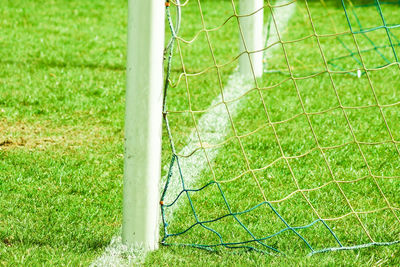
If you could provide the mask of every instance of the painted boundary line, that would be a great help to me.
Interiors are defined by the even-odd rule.
[[[113,237],[109,245],[105,250],[102,256],[95,260],[90,266],[116,266],[130,266],[140,264],[144,261],[145,254],[141,248],[129,248],[121,242],[120,234]],[[202,142],[210,144],[217,144],[223,142],[228,132],[230,124],[226,109],[224,105],[221,104],[216,106],[207,113],[202,116],[198,123],[198,127]],[[185,179],[185,187],[190,188],[195,184],[196,179],[207,166],[207,162],[203,152],[199,150],[190,157],[186,158],[180,157],[180,163],[182,172]],[[236,70],[234,73],[229,76],[227,84],[223,92],[226,101],[237,98],[252,88],[252,83],[245,81]],[[294,14],[296,6],[294,1],[294,3],[274,9],[278,30],[281,33],[285,30],[292,15]],[[175,164],[168,191],[168,196],[165,200],[166,203],[171,202],[182,191],[182,187],[177,166]],[[188,144],[178,154],[185,155],[189,154],[199,147],[197,134],[194,130],[190,135]],[[279,41],[274,25],[272,22],[269,29],[270,35],[267,45],[275,43]],[[242,101],[238,100],[229,104],[229,110],[233,118],[239,110]],[[214,160],[218,153],[218,149],[207,149],[207,155],[210,161]],[[264,58],[268,59],[272,57],[274,51],[281,46],[277,44],[267,50]],[[222,96],[220,95],[212,101],[211,106],[221,103]],[[288,2],[284,0],[277,0],[274,5],[283,5]],[[171,215],[174,209],[170,208],[167,215]],[[164,169],[170,169],[168,164]],[[167,179],[164,177],[162,183]],[[175,209],[179,206],[175,204]]]
[[[202,142],[207,144],[214,145],[223,142],[230,128],[230,123],[228,114],[227,114],[225,105],[221,104],[222,96],[220,95],[212,101],[211,106],[215,106],[214,108],[205,113],[197,123],[197,126]],[[203,151],[199,150],[188,158],[180,157],[179,161],[186,188],[193,188],[197,178],[208,166]],[[236,71],[229,76],[227,85],[222,92],[226,101],[232,100],[241,96],[252,88],[252,82],[244,80],[242,76]],[[166,204],[171,203],[178,195],[183,190],[177,164],[175,164],[172,170],[173,171],[165,200]],[[289,21],[295,10],[295,3],[274,9],[278,29],[281,34],[284,31]],[[188,144],[180,151],[179,155],[188,155],[199,148],[199,139],[195,130],[190,135]],[[238,100],[230,103],[228,108],[233,118],[238,112],[243,101]],[[267,46],[279,41],[274,25],[272,22],[269,29],[270,35]],[[273,56],[272,52],[281,47],[278,43],[265,52],[264,59],[269,59]],[[218,149],[207,149],[207,156],[211,163],[218,154]],[[278,0],[275,5],[282,5],[286,3],[286,0]],[[169,213],[173,212],[174,208],[169,208],[167,215],[170,216]],[[169,170],[169,164],[163,168],[167,171]],[[163,180],[165,183],[166,176]]]

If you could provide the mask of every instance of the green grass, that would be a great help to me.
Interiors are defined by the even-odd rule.
[[[0,8],[1,25],[0,34],[0,144],[0,199],[0,265],[12,266],[19,265],[88,265],[108,244],[112,236],[120,230],[123,156],[123,126],[126,36],[126,5],[124,1],[103,2],[81,1],[5,1]]]
[[[19,265],[87,265],[100,255],[121,226],[122,197],[124,98],[127,6],[125,1],[73,1],[51,0],[41,3],[37,1],[6,1],[0,8],[0,265],[10,266]],[[400,263],[399,246],[377,247],[353,251],[326,253],[306,258],[307,248],[292,235],[283,234],[269,242],[288,253],[287,257],[279,257],[243,250],[218,249],[214,252],[179,246],[162,247],[146,257],[144,265],[244,265],[375,264],[395,265]],[[310,115],[310,120],[322,148],[352,142],[352,136],[336,99],[328,74],[323,74],[313,78],[296,81],[307,112],[327,111],[319,115]],[[260,101],[260,92],[274,123],[289,119],[303,112],[293,82],[289,80],[272,89],[250,92],[242,98],[241,110],[233,119],[239,135],[243,135],[267,124]],[[189,109],[186,84],[182,78],[178,85],[170,90],[168,107],[174,140],[178,151],[186,145],[194,124],[189,113],[172,113]],[[316,147],[305,116],[301,115],[285,123],[275,124],[286,157],[308,152]],[[217,63],[229,63],[220,69],[223,85],[236,66],[237,44],[236,40],[237,23],[233,17],[220,30],[209,32]],[[376,106],[363,109],[345,110],[358,140],[364,142],[379,142],[389,140],[388,133]],[[254,134],[241,138],[251,168],[261,168],[281,156],[271,127],[267,126]],[[368,172],[356,145],[351,144],[327,151],[326,156],[337,180],[350,180],[365,176]],[[332,180],[319,150],[313,150],[308,156],[288,160],[301,188],[312,188]],[[294,76],[298,77],[324,70],[315,37],[286,45]],[[286,163],[281,160],[269,168],[254,173],[269,201],[280,199],[296,189]],[[375,103],[366,74],[359,79],[351,75],[332,74],[343,105],[347,107],[367,106]],[[252,175],[246,175],[234,181],[220,184],[234,211],[241,211],[264,201]],[[379,145],[360,145],[372,171],[375,175],[400,176],[399,156],[390,142]],[[192,110],[205,110],[220,92],[215,68],[200,75],[188,77]],[[221,148],[213,166],[217,181],[229,180],[247,169],[237,138]],[[309,2],[317,31],[320,35],[348,30],[341,7],[327,2],[328,8],[322,8],[318,1]],[[386,206],[370,178],[356,183],[343,184],[343,188],[356,210],[369,210]],[[183,61],[187,73],[197,73],[213,65],[205,33],[201,33],[191,45],[180,42]],[[398,102],[399,70],[397,65],[369,73],[381,105]],[[323,218],[339,216],[349,209],[335,186],[331,185],[321,190],[306,193]],[[361,216],[376,241],[399,240],[399,224],[388,211]],[[201,220],[224,215],[227,211],[214,185],[191,195]],[[316,217],[302,197],[298,194],[274,206],[294,227],[308,223]],[[263,208],[239,217],[256,235],[262,236],[280,229],[282,225],[269,209]],[[201,0],[206,28],[217,28],[233,13],[230,1]],[[332,223],[346,245],[369,242],[352,215]],[[191,1],[183,10],[181,37],[190,41],[202,28],[197,1]],[[261,89],[289,78],[282,52],[277,49],[267,68],[281,71],[265,75],[257,81]],[[312,33],[302,1],[284,36],[285,41],[298,39]],[[211,225],[229,241],[239,241],[249,237],[229,218]],[[194,222],[192,213],[183,203],[170,222],[170,232],[184,229]],[[380,179],[379,184],[393,207],[399,207],[399,179]],[[217,242],[215,236],[200,229],[196,229],[172,241],[184,243],[199,242],[211,244]],[[349,54],[333,36],[320,39],[328,60]],[[400,140],[399,107],[395,106],[382,108],[395,140]],[[321,227],[302,231],[316,248],[334,245]],[[367,27],[380,26],[376,11],[368,7],[366,12],[360,12],[360,21]],[[386,62],[373,51],[365,53],[367,67],[372,68]],[[332,70],[360,68],[353,59],[336,60]],[[182,71],[182,63],[177,52],[174,58],[171,79],[176,83]],[[384,30],[376,30],[367,35],[378,45],[386,45]],[[169,162],[171,155],[164,128],[163,151],[163,167]],[[397,24],[398,10],[384,8],[388,23]],[[208,168],[199,179],[198,187],[212,180]],[[362,48],[370,48],[369,42],[358,34],[357,38]],[[342,39],[353,51],[355,47],[350,37],[343,35]],[[382,53],[393,63],[391,51],[383,48]],[[332,27],[330,17],[334,19],[336,29]],[[400,36],[398,28],[394,33]]]

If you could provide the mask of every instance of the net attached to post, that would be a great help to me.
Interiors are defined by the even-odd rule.
[[[245,79],[236,71],[240,55],[256,53],[260,51],[239,51],[237,38],[242,38],[239,18],[255,14],[239,14],[238,1],[221,1],[187,0],[167,3],[167,14],[172,38],[166,50],[166,79],[164,97],[165,140],[163,150],[163,162],[166,167],[161,203],[163,234],[162,244],[187,246],[215,250],[222,248],[242,248],[278,254],[313,254],[319,252],[396,244],[400,242],[400,94],[398,90],[400,86],[400,1],[364,1],[265,1],[265,7],[255,12],[264,12],[265,21],[264,74],[261,78]],[[177,17],[177,24],[172,20]]]

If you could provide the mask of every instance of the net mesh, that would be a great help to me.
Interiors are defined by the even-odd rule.
[[[161,209],[164,226],[162,244],[189,246],[208,249],[231,248],[244,248],[273,253],[311,253],[400,243],[400,153],[399,149],[400,129],[400,96],[397,89],[400,85],[400,66],[398,58],[400,51],[400,1],[344,1],[336,3],[321,1],[266,1],[263,9],[265,19],[264,76],[250,80],[243,79],[237,71],[238,58],[244,53],[248,55],[257,51],[239,51],[237,37],[241,38],[240,17],[254,14],[238,15],[238,1],[187,0],[180,2],[167,2],[167,15],[172,38],[165,52],[166,77],[163,113],[169,144],[165,143],[163,149],[163,160],[165,164],[165,185],[162,192]],[[172,19],[178,17],[179,32]]]

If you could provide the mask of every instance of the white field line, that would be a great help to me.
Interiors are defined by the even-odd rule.
[[[230,122],[225,105],[221,104],[206,112],[197,123],[197,126],[202,143],[208,145],[215,145],[224,141],[230,128]],[[199,150],[188,158],[180,157],[179,162],[186,189],[192,189],[197,179],[204,170],[208,168],[208,163],[203,150]],[[250,81],[245,81],[238,72],[234,72],[228,79],[228,82],[223,91],[225,101],[236,99],[251,89],[254,83]],[[167,204],[171,203],[183,189],[177,163],[175,162],[169,186],[167,191],[167,195],[164,202]],[[296,6],[295,3],[283,7],[275,8],[274,12],[279,33],[282,34],[295,10]],[[188,155],[200,147],[197,131],[193,131],[190,136],[188,144],[178,153],[181,155]],[[274,23],[270,23],[270,36],[267,45],[279,42]],[[232,117],[237,113],[242,102],[238,100],[228,104],[229,111]],[[276,44],[265,52],[264,59],[268,60],[273,57],[273,52],[281,47],[280,44]],[[209,161],[212,162],[219,152],[218,148],[214,149],[209,149],[205,150]],[[221,103],[222,99],[221,94],[211,102],[211,106]],[[168,210],[167,217],[172,211],[178,207],[177,203],[165,210]],[[278,0],[274,5],[281,5],[287,2],[287,0]],[[163,168],[167,171],[169,170],[169,164]],[[163,180],[165,183],[166,176]],[[265,29],[265,37],[267,31]]]
[[[217,144],[223,142],[230,128],[230,120],[225,105],[222,104],[216,105],[222,101],[221,95],[220,95],[212,101],[211,106],[217,105],[202,116],[200,120],[196,122],[201,140],[204,146]],[[204,151],[199,150],[189,157],[179,157],[179,162],[186,189],[194,189],[193,187],[203,171],[209,167],[205,156]],[[228,77],[228,82],[223,91],[224,97],[226,101],[239,97],[252,88],[253,84],[249,81],[245,82],[241,75],[236,71]],[[183,189],[177,162],[176,161],[172,169],[172,174],[166,196],[164,202],[167,204],[171,203]],[[188,155],[200,147],[200,144],[197,132],[193,131],[190,136],[187,145],[178,153],[181,155]],[[234,117],[240,104],[240,101],[235,101],[228,104],[228,106],[231,116]],[[218,148],[210,148],[205,150],[211,163],[218,154]],[[167,218],[170,218],[171,214],[179,205],[179,201],[170,207],[165,209]],[[169,171],[169,166],[165,166],[165,170]],[[166,181],[166,177],[162,180]]]
[[[201,117],[197,124],[202,142],[204,144],[217,144],[223,142],[230,128],[230,122],[225,105],[221,104],[212,109]],[[121,243],[121,239],[119,235],[113,238],[110,244],[102,255],[91,264],[91,266],[130,266],[143,263],[146,253],[139,249],[131,249]],[[199,150],[188,158],[180,157],[179,160],[186,188],[192,188],[200,174],[209,167],[203,151]],[[224,97],[226,101],[237,98],[253,87],[252,83],[243,79],[238,72],[234,72],[228,79],[228,82],[223,91]],[[296,4],[291,4],[283,7],[276,8],[274,11],[279,33],[283,32],[295,10]],[[166,205],[175,199],[182,190],[182,185],[176,161],[165,201]],[[190,135],[188,144],[180,151],[179,155],[187,155],[199,148],[199,139],[195,130]],[[238,100],[228,104],[228,108],[233,118],[238,111],[242,103]],[[267,44],[271,44],[278,41],[278,36],[273,23],[270,24],[270,37]],[[218,153],[218,149],[207,149],[207,155],[210,162],[214,160]],[[275,50],[281,47],[277,44],[266,51],[264,59],[268,59],[272,57]],[[167,218],[169,218],[173,211],[177,208],[179,203],[177,202],[168,210]],[[222,98],[221,95],[212,101],[211,107],[221,102]],[[278,0],[274,5],[281,5],[287,2],[287,0]],[[168,170],[170,165],[166,165],[163,169]],[[165,183],[166,178],[165,176],[162,183]]]
[[[130,266],[134,266],[143,264],[144,260],[146,254],[144,250],[139,248],[131,248],[126,245],[122,243],[121,232],[119,234],[113,237],[110,243],[106,248],[102,255],[93,262],[90,266],[92,267],[96,266],[103,267],[111,267]]]

